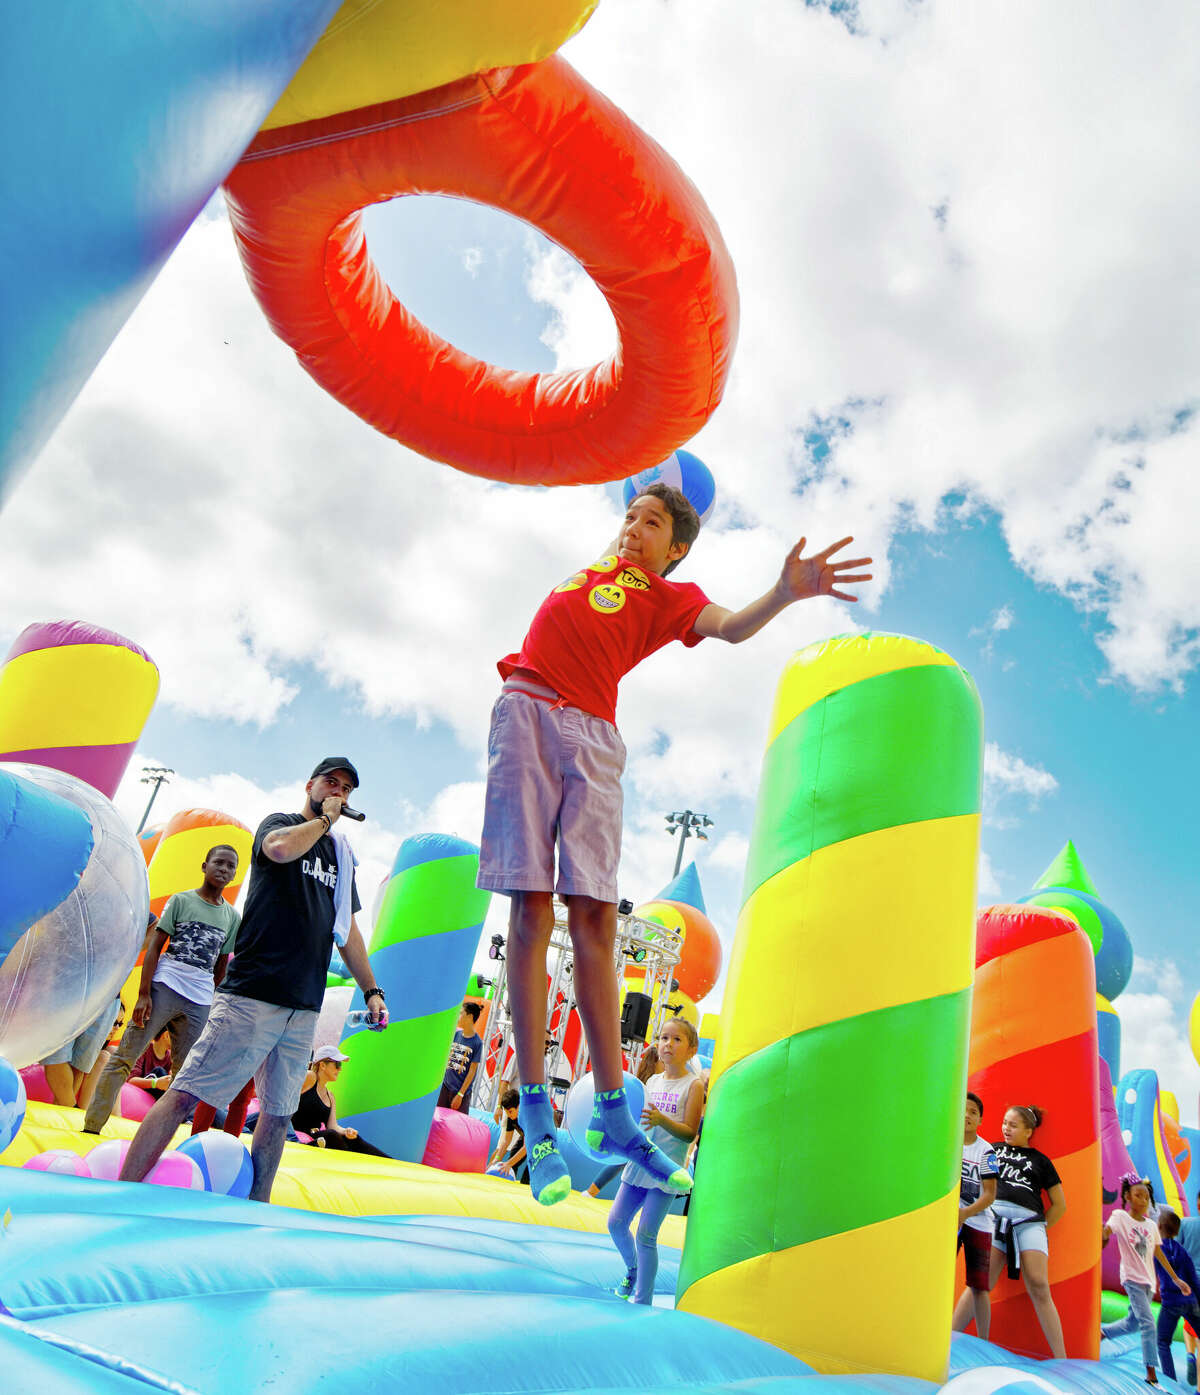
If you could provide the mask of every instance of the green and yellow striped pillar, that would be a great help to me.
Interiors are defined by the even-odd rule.
[[[772,718],[697,1175],[680,1272],[677,1306],[740,1327],[829,1372],[893,1372],[941,1382],[947,1372],[972,976],[982,751],[982,713],[973,681],[948,655],[902,635],[866,634],[832,639],[797,653],[784,673]],[[901,1274],[867,1316],[851,1295],[875,1292],[887,1275]]]

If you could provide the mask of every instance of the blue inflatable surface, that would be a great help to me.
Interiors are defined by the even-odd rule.
[[[340,1218],[217,1196],[0,1168],[0,1208],[11,1208],[12,1221],[0,1242],[0,1362],[5,1389],[145,1395],[147,1388],[182,1394],[266,1389],[356,1392],[369,1388],[475,1395],[485,1392],[637,1392],[641,1395],[821,1395],[854,1391],[917,1395],[937,1389],[926,1381],[887,1375],[820,1376],[794,1357],[731,1328],[669,1308],[679,1254],[663,1246],[656,1307],[635,1307],[611,1296],[622,1266],[606,1237],[545,1226],[459,1217]],[[946,1389],[966,1395],[1144,1391],[1135,1348],[1107,1362],[1025,1362],[972,1337],[956,1337]]]

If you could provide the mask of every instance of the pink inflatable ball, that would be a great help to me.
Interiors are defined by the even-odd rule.
[[[484,1173],[491,1150],[491,1132],[485,1122],[454,1110],[438,1107],[435,1111],[424,1155],[422,1161],[424,1165],[448,1171],[466,1173]]]
[[[45,1076],[44,1068],[39,1064],[23,1067],[19,1073],[24,1083],[27,1099],[31,1101],[50,1104],[54,1103],[53,1096]]]
[[[85,1158],[67,1149],[60,1148],[44,1151],[28,1159],[23,1165],[27,1169],[63,1175],[71,1175],[81,1177],[88,1177],[92,1175]]]
[[[206,1191],[204,1177],[196,1163],[192,1158],[177,1151],[167,1151],[144,1179],[149,1184],[201,1191]]]
[[[126,1120],[139,1122],[143,1119],[155,1102],[155,1097],[140,1087],[126,1083],[122,1087],[114,1114]]]
[[[91,1177],[102,1180],[118,1180],[120,1171],[130,1144],[130,1140],[122,1139],[108,1139],[94,1146],[85,1157]]]

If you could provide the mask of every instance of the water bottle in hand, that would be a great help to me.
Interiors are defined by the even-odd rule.
[[[381,1031],[388,1025],[388,1014],[385,1006],[381,1010],[378,1022],[372,1022],[369,1010],[364,1009],[351,1011],[347,1015],[345,1021],[345,1029],[356,1029],[365,1027],[370,1030]]]

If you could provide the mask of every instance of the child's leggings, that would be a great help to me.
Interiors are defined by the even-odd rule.
[[[1180,1319],[1186,1319],[1194,1324],[1200,1320],[1200,1313],[1195,1298],[1186,1300],[1188,1307],[1169,1306],[1165,1304],[1161,1306],[1157,1324],[1157,1341],[1160,1369],[1171,1379],[1176,1379],[1176,1374],[1171,1344]]]
[[[657,1234],[676,1194],[656,1188],[643,1188],[622,1182],[609,1214],[608,1230],[628,1270],[637,1269],[637,1280],[633,1302],[648,1305],[652,1303],[658,1263]],[[636,1236],[636,1245],[630,1233],[631,1221],[640,1208],[641,1213]]]
[[[1129,1299],[1129,1310],[1125,1317],[1116,1323],[1102,1325],[1101,1335],[1106,1338],[1113,1338],[1138,1329],[1140,1334],[1143,1362],[1149,1369],[1157,1366],[1157,1346],[1154,1316],[1151,1307],[1152,1291],[1148,1285],[1128,1281],[1124,1286]]]

